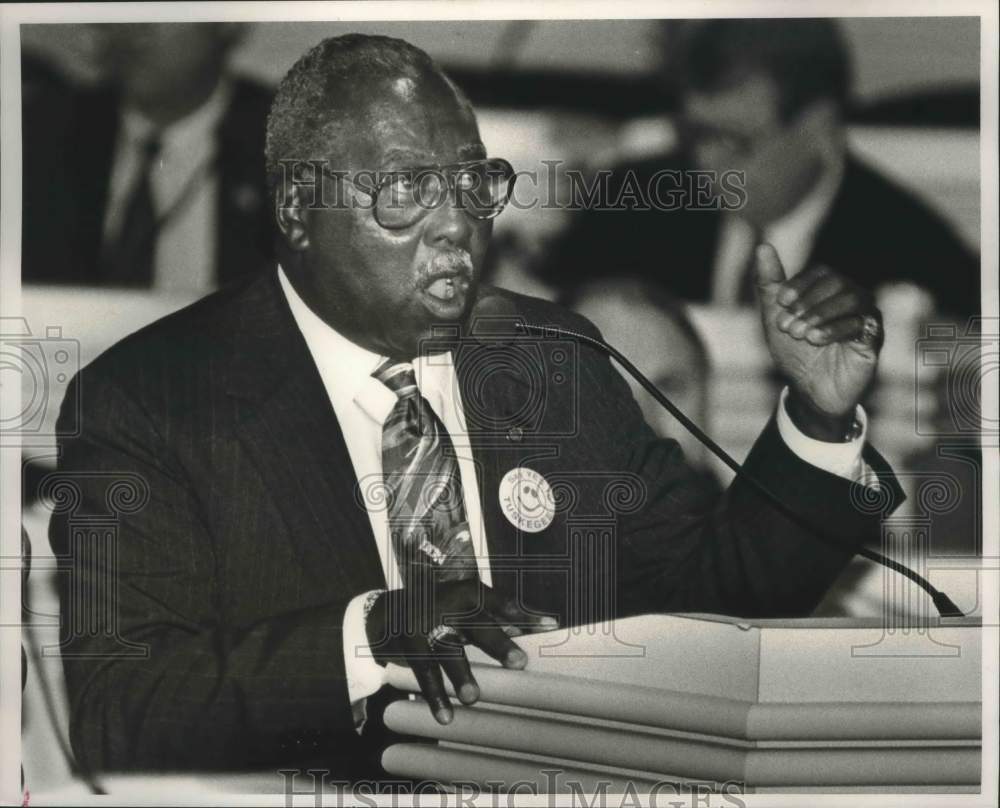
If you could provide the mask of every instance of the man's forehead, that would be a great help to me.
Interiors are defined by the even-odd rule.
[[[388,142],[381,148],[374,148],[375,157],[380,163],[416,167],[452,161],[463,161],[481,159],[487,155],[484,145],[478,140],[464,142],[450,148],[439,149],[401,146],[391,145],[391,138],[386,138]]]
[[[754,129],[772,123],[779,113],[779,90],[773,78],[761,72],[747,74],[719,89],[708,91],[689,91],[684,98],[685,115],[695,120],[740,129]]]
[[[370,88],[362,113],[364,123],[355,139],[369,161],[390,162],[406,165],[418,165],[446,161],[475,159],[486,156],[475,119],[470,110],[459,102],[451,88],[441,83],[401,76],[377,83]]]

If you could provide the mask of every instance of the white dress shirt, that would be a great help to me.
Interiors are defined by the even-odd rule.
[[[382,426],[397,400],[395,394],[370,374],[385,359],[349,341],[318,317],[301,299],[279,265],[279,281],[294,318],[316,364],[344,436],[362,493],[368,485],[382,482],[381,450]],[[455,446],[473,543],[482,581],[489,586],[491,578],[480,497],[457,378],[450,353],[413,360],[419,389],[448,430]],[[860,457],[867,433],[867,419],[860,405],[856,415],[862,427],[860,437],[845,443],[828,443],[815,440],[798,431],[785,409],[787,390],[783,392],[776,417],[780,435],[792,451],[806,462],[847,479],[870,483],[874,476]],[[364,593],[351,600],[344,617],[344,650],[349,696],[359,723],[364,712],[357,708],[385,683],[385,669],[375,662],[368,647],[364,623],[363,605],[368,593]],[[397,589],[401,583],[393,551],[386,511],[379,496],[364,496],[388,587]]]
[[[813,189],[786,215],[766,226],[761,233],[761,240],[771,244],[776,250],[789,278],[803,270],[811,252],[817,232],[830,211],[843,178],[844,164],[842,160],[835,165],[827,167]],[[723,216],[713,269],[711,302],[722,305],[739,305],[743,276],[752,263],[756,240],[754,227],[735,212]]]
[[[161,147],[150,176],[153,203],[157,218],[166,217],[157,236],[154,258],[153,288],[157,290],[190,292],[209,291],[215,287],[216,242],[219,183],[215,162],[217,147],[216,131],[230,102],[232,89],[230,80],[223,79],[205,103],[185,117],[170,124],[159,132]],[[112,165],[103,234],[106,244],[117,237],[132,193],[140,179],[143,147],[155,129],[154,124],[135,110],[123,109]]]

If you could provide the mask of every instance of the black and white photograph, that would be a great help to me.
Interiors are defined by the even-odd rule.
[[[4,805],[571,806],[575,808],[801,806],[996,806],[998,797],[1000,510],[1000,307],[998,303],[998,9],[990,3],[739,0],[653,2],[11,3],[0,7],[0,556],[0,802]]]

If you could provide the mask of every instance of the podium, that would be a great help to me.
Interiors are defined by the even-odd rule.
[[[510,790],[512,786],[524,793],[682,793],[683,788],[732,793],[775,792],[978,792],[981,760],[981,621],[977,618],[935,620],[920,629],[890,630],[881,621],[844,618],[746,621],[710,616],[662,616],[656,615],[517,638],[530,660],[524,671],[507,671],[474,648],[469,655],[483,695],[471,708],[456,704],[454,721],[446,727],[435,723],[408,668],[390,666],[390,683],[412,695],[389,706],[385,718],[388,728],[423,741],[394,744],[383,753],[383,766],[393,776],[438,782],[457,789]]]

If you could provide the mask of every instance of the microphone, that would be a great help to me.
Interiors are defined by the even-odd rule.
[[[745,471],[741,465],[707,435],[678,408],[618,350],[601,339],[560,327],[531,324],[519,319],[513,323],[514,328],[523,334],[567,338],[589,346],[614,359],[662,406],[674,416],[692,435],[740,477],[786,516],[806,528],[825,543],[840,546],[825,531],[785,503],[751,475]],[[941,617],[965,617],[963,613],[945,593],[937,589],[926,579],[908,567],[876,551],[863,547],[857,550],[857,554],[904,576],[922,588],[931,598]],[[497,305],[497,315],[511,311],[507,306]],[[487,303],[483,310],[494,307]]]
[[[502,290],[491,286],[481,287],[466,324],[466,335],[478,342],[488,342],[492,344],[512,342],[525,334],[521,329],[524,319],[509,296],[505,295]]]

